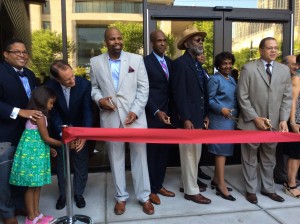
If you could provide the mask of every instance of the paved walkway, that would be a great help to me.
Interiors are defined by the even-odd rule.
[[[87,187],[84,196],[88,205],[82,209],[78,209],[74,204],[74,214],[80,214],[90,216],[93,220],[95,224],[105,223],[116,224],[132,224],[136,223],[155,224],[234,224],[275,224],[279,223],[288,224],[299,224],[300,220],[299,216],[300,212],[300,200],[286,195],[282,190],[282,185],[276,185],[276,189],[278,194],[285,198],[286,201],[282,203],[275,202],[259,193],[257,195],[259,201],[257,205],[250,204],[244,197],[244,187],[240,165],[226,166],[226,182],[233,188],[232,195],[238,200],[234,202],[225,200],[215,194],[215,191],[209,188],[202,194],[212,200],[211,205],[200,205],[184,199],[183,194],[178,191],[179,186],[180,168],[168,168],[165,183],[165,187],[175,192],[176,198],[169,198],[161,196],[161,205],[155,205],[155,214],[150,216],[143,213],[141,205],[136,200],[133,192],[132,181],[130,172],[127,172],[127,176],[128,190],[131,198],[127,201],[126,212],[120,216],[115,215],[113,211],[115,202],[113,197],[114,189],[110,172],[104,173],[90,173]],[[59,211],[55,210],[55,204],[58,196],[56,176],[53,176],[53,184],[43,187],[42,192],[40,207],[43,213],[52,215],[59,217],[67,215],[65,209]],[[202,170],[211,175],[213,172],[213,167],[203,167]],[[24,217],[18,217],[19,223],[24,223]]]

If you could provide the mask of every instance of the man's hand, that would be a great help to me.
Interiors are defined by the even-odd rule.
[[[257,117],[253,120],[256,126],[259,130],[266,130],[270,128],[267,124],[266,126],[266,118],[258,117]]]
[[[204,129],[207,130],[208,130],[209,124],[209,119],[207,115],[204,119]]]
[[[128,125],[132,124],[137,118],[137,115],[133,112],[130,111],[127,116],[125,120],[125,124]]]
[[[189,120],[185,120],[187,121],[184,121],[184,129],[194,129],[193,123]]]
[[[165,124],[170,125],[168,124],[172,124],[170,122],[170,118],[166,113],[162,111],[158,111],[156,114],[156,115],[159,119],[159,120]]]
[[[33,121],[35,121],[43,116],[43,113],[41,111],[33,110],[20,109],[20,112],[19,110],[18,116],[25,118],[30,119]]]
[[[99,104],[100,108],[111,111],[114,111],[116,109],[116,105],[113,103],[112,98],[113,97],[104,97],[106,98],[102,98],[99,100]]]
[[[288,126],[286,121],[281,121],[279,124],[279,131],[282,132],[288,132],[289,130],[288,131]]]
[[[86,140],[84,139],[77,139],[73,141],[70,143],[70,148],[71,150],[75,150],[77,152],[81,151],[84,146],[86,142]]]

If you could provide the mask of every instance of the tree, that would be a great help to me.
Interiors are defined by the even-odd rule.
[[[62,59],[62,35],[47,29],[44,30],[39,30],[32,32],[32,51],[30,67],[38,77],[43,76],[49,76],[49,68],[52,62],[57,59]],[[74,52],[75,46],[72,42],[68,41],[68,54]]]
[[[143,30],[142,23],[134,22],[116,22],[114,23],[109,25],[108,27],[115,27],[119,29],[122,34],[123,40],[123,50],[126,51],[133,53],[139,54],[143,54]],[[107,52],[107,50],[106,46],[105,46],[101,48],[101,53]]]
[[[143,27],[142,23],[134,22],[116,22],[114,23],[109,25],[109,27],[115,27],[119,29],[122,34],[123,40],[123,50],[126,51],[133,53],[140,54],[142,55],[144,51],[143,44]],[[172,58],[175,53],[175,49],[174,44],[175,39],[173,35],[171,34],[167,34],[169,35],[166,35],[167,40],[168,48],[166,52],[166,55]],[[101,52],[103,53],[107,52],[107,50],[106,46],[101,47]]]

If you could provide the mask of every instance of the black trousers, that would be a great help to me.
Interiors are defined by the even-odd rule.
[[[88,178],[88,166],[89,154],[88,149],[85,145],[81,151],[77,152],[74,150],[70,150],[70,163],[73,164],[74,173],[73,180],[73,187],[74,195],[82,195],[84,192]],[[58,182],[59,192],[61,196],[65,197],[66,193],[66,170],[65,165],[66,167],[66,162],[65,153],[64,153],[62,148],[58,148],[57,151],[58,153],[56,161],[57,161],[57,176]]]
[[[147,144],[147,156],[149,175],[150,178],[151,192],[156,194],[163,186],[166,170],[170,148],[170,144]]]

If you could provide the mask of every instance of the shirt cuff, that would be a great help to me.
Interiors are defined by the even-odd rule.
[[[10,118],[15,119],[16,119],[20,110],[20,108],[18,108],[14,107],[12,112],[10,116]]]
[[[157,112],[161,111],[159,109],[155,111],[154,116],[158,113]]]

